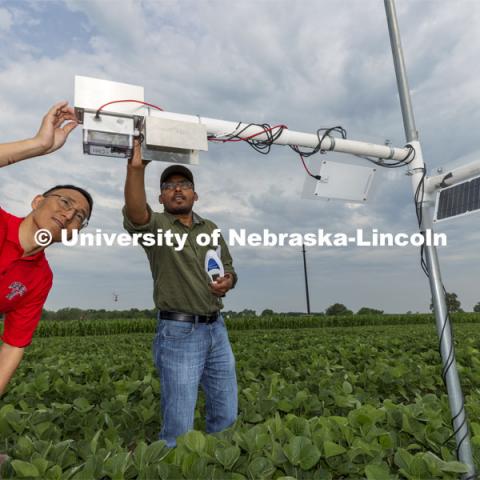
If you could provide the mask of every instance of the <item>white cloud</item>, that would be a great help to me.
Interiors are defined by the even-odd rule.
[[[98,33],[92,37],[92,43],[98,50],[101,49],[119,51],[126,51],[133,47],[139,49],[145,38],[145,35],[148,31],[143,12],[140,2],[133,0],[123,0],[120,2],[110,0],[66,0],[66,6],[75,12],[81,12],[87,16],[91,24]]]
[[[13,21],[13,19],[12,15],[8,9],[4,8],[0,8],[0,35],[7,33],[10,29],[12,25]]]

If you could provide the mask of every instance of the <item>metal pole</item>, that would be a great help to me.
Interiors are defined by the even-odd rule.
[[[416,129],[406,71],[397,18],[395,9],[394,0],[385,0],[385,6],[393,58],[401,107],[407,142],[418,140],[418,132]]]
[[[464,400],[455,361],[455,354],[452,336],[452,330],[448,314],[438,258],[435,246],[425,246],[425,252],[437,328],[440,339],[440,351],[442,359],[444,377],[446,385],[457,446],[457,458],[469,467],[469,472],[463,477],[470,479],[476,478],[469,432],[464,404]],[[424,176],[425,169],[421,149],[415,124],[407,78],[394,2],[394,0],[384,0],[391,45],[396,75],[405,132],[407,141],[413,143],[416,149],[416,161],[411,163],[412,185],[415,193]],[[431,210],[424,202],[422,206],[422,219],[421,231],[431,227]]]
[[[305,287],[306,293],[307,313],[310,314],[311,312],[310,308],[309,291],[308,280],[307,269],[306,256],[305,245],[302,245],[303,261],[304,267]]]

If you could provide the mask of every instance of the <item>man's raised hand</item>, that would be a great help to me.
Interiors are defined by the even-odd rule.
[[[44,154],[52,153],[62,147],[65,143],[68,136],[78,124],[75,116],[74,109],[68,106],[68,101],[63,101],[54,105],[43,118],[40,128],[34,139],[38,141]]]
[[[143,168],[151,162],[149,161],[143,160],[142,157],[141,149],[141,145],[140,141],[136,138],[134,140],[133,154],[132,156],[128,161],[128,165],[133,168],[135,169],[139,168]]]
[[[63,101],[54,105],[47,113],[43,119],[39,130],[33,138],[0,144],[0,168],[11,165],[22,160],[47,154],[55,151],[63,146],[68,136],[77,125],[76,119],[73,108],[69,107],[67,101]]]

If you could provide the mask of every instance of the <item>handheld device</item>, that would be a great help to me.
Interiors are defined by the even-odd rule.
[[[224,277],[224,269],[223,264],[221,260],[221,248],[219,245],[218,248],[215,250],[212,249],[208,250],[205,256],[205,268],[206,272],[212,281],[214,281],[219,277]]]

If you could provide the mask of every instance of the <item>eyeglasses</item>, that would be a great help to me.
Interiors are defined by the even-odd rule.
[[[72,200],[68,198],[61,195],[55,194],[50,194],[45,196],[45,198],[52,197],[57,197],[57,203],[63,211],[68,212],[74,211],[74,218],[73,216],[74,221],[80,225],[80,228],[85,228],[88,224],[88,219],[86,215],[82,211],[75,208]]]
[[[178,187],[182,190],[186,190],[193,189],[193,183],[189,181],[183,181],[181,182],[176,183],[170,182],[165,182],[161,184],[161,190],[174,190]]]

